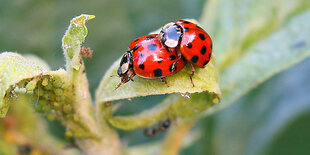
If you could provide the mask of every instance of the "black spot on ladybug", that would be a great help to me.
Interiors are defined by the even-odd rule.
[[[189,28],[185,27],[184,30],[186,32],[190,31],[189,30]]]
[[[203,30],[200,26],[196,25],[196,27],[202,30]]]
[[[212,50],[213,48],[213,43],[212,41],[210,48],[211,47]]]
[[[154,72],[155,77],[159,77],[162,76],[162,70],[158,68],[159,69],[155,69]]]
[[[151,51],[155,51],[157,47],[157,45],[155,44],[149,44],[147,48]]]
[[[151,36],[149,36],[144,39],[145,40],[151,40],[155,37]]]
[[[183,23],[188,24],[191,22],[185,21],[183,21]]]
[[[208,64],[209,61],[208,60],[204,62],[203,66],[206,66],[204,65]]]
[[[192,44],[190,43],[189,42],[186,46],[189,48],[192,48]]]
[[[169,58],[169,60],[173,60],[177,57],[174,55],[170,55]]]
[[[139,55],[139,59],[141,59],[145,56],[142,54],[141,54]]]
[[[136,45],[138,46],[136,46],[131,50],[134,52],[141,46]]]
[[[200,49],[202,50],[200,51],[203,56],[205,54],[207,49],[206,46],[204,46]]]
[[[195,55],[195,57],[194,55],[191,59],[191,62],[196,63],[198,61],[199,57]]]
[[[199,33],[199,36],[201,40],[205,40],[206,39],[204,35],[205,34]]]
[[[175,64],[174,63],[169,66],[169,70],[170,72],[174,72],[176,69],[177,68]]]
[[[139,67],[140,68],[143,70],[144,70],[144,64],[140,64]]]
[[[211,58],[212,54],[211,52],[209,55],[209,58]]]
[[[139,37],[138,39],[135,39],[134,42],[135,42],[139,41]]]

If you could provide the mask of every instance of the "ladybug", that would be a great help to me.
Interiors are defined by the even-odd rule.
[[[120,87],[123,84],[131,80],[133,81],[133,78],[136,74],[141,77],[151,79],[158,78],[162,80],[168,87],[165,77],[176,73],[182,69],[186,64],[186,60],[179,54],[178,54],[176,50],[168,50],[160,41],[157,34],[152,34],[143,36],[132,41],[129,46],[129,50],[124,54],[120,62],[120,66],[117,72],[118,76],[121,77],[121,82],[117,85],[116,89]]]
[[[210,37],[207,32],[197,25],[188,21],[178,20],[179,21],[172,22],[165,25],[161,30],[158,36],[164,46],[167,46],[169,50],[175,50],[183,56],[186,60],[190,62],[191,70],[192,68],[192,73],[190,77],[191,81],[194,74],[195,70],[193,65],[203,68],[207,65],[211,58],[212,54],[212,41]],[[194,85],[192,81],[193,87]]]

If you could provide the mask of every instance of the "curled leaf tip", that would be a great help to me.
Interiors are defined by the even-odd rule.
[[[86,20],[90,20],[95,18],[95,15],[91,15],[83,14],[82,15],[86,16]]]
[[[86,25],[85,26],[86,22],[87,21],[92,19],[96,17],[93,15],[82,14],[82,15],[76,17],[71,20],[69,27],[64,36],[62,40],[62,46],[66,60],[67,65],[66,66],[70,74],[72,70],[79,70],[81,65],[80,49],[82,43],[85,39],[87,35],[88,31]]]

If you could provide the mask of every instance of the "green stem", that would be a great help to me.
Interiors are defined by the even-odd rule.
[[[166,136],[162,145],[162,149],[161,150],[160,155],[177,155],[179,151],[181,148],[182,140],[195,123],[197,121],[193,120],[185,120],[181,122],[176,122],[177,124],[172,126],[170,130],[168,132]]]
[[[76,113],[79,118],[83,124],[85,124],[90,131],[89,131],[92,135],[96,135],[97,138],[79,138],[75,137],[76,143],[83,151],[86,154],[92,155],[95,154],[116,154],[114,155],[120,154],[120,148],[118,136],[115,131],[106,124],[105,121],[100,120],[96,120],[95,116],[93,114],[94,112],[88,87],[88,82],[85,73],[83,73],[84,65],[82,64],[80,69],[73,84],[75,89],[75,99],[76,103],[75,105]]]

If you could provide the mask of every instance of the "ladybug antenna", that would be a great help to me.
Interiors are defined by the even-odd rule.
[[[121,82],[116,86],[115,90],[119,88],[122,84],[127,83],[130,79],[129,80],[128,76],[121,76]]]

